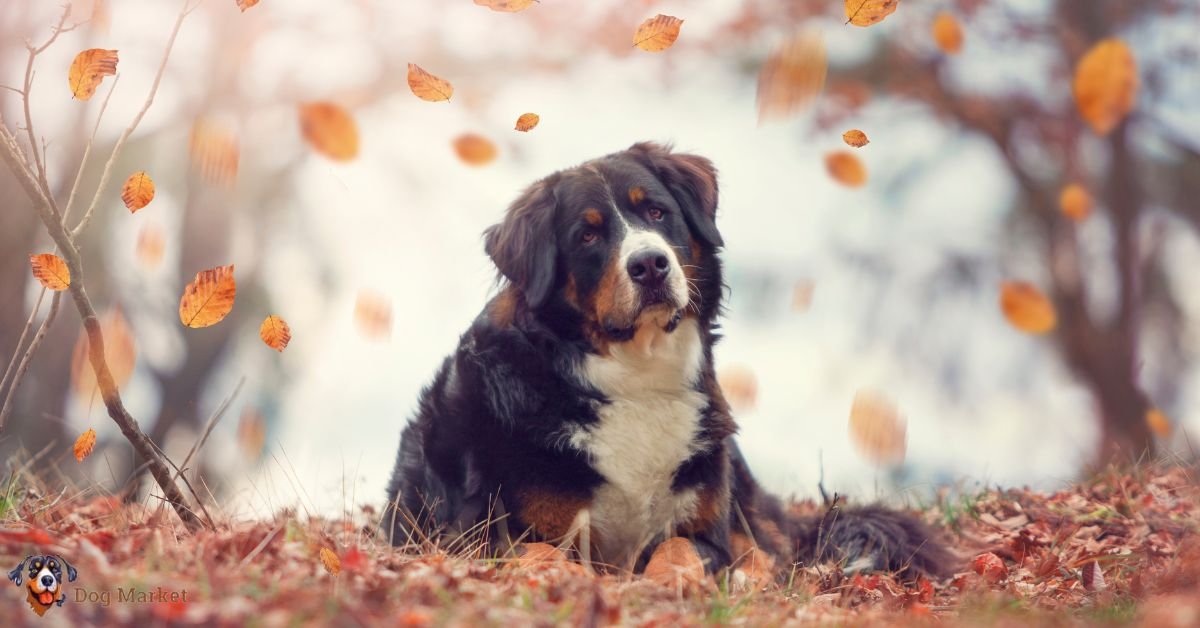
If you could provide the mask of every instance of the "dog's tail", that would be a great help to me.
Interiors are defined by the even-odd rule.
[[[932,529],[913,516],[878,505],[842,507],[835,503],[816,514],[802,514],[788,510],[779,498],[766,492],[758,485],[736,445],[731,442],[732,492],[735,509],[733,525],[735,535],[743,530],[753,543],[775,556],[804,565],[829,561],[839,562],[846,571],[891,571],[909,579],[922,575],[937,578],[948,576],[954,571],[958,560]]]

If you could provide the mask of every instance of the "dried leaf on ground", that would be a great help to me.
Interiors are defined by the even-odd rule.
[[[82,100],[90,99],[105,76],[115,75],[118,62],[118,51],[96,48],[80,51],[75,57],[69,69],[68,76],[69,86],[73,97]]]
[[[64,260],[57,255],[48,253],[30,255],[30,260],[32,275],[46,288],[53,291],[63,291],[70,287],[71,279],[70,271]]]
[[[334,575],[338,575],[341,570],[341,562],[337,555],[330,549],[326,547],[321,547],[319,554],[320,560],[328,572]]]
[[[633,45],[645,51],[654,52],[661,52],[672,46],[678,37],[684,20],[671,16],[659,14],[642,22],[636,30],[633,36]]]
[[[655,550],[645,568],[643,578],[675,590],[681,586],[698,584],[705,578],[704,566],[695,547],[689,539],[681,537],[673,537],[661,543]]]
[[[187,327],[200,328],[211,326],[223,320],[233,308],[236,295],[236,283],[234,273],[234,265],[227,265],[200,271],[185,289],[180,301],[179,312],[181,322]]]

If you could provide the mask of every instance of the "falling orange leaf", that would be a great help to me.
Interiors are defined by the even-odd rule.
[[[422,99],[430,102],[447,101],[452,97],[454,90],[449,82],[426,71],[415,64],[409,63],[407,79],[412,93]]]
[[[848,187],[862,187],[867,181],[867,170],[859,158],[848,151],[841,150],[832,152],[826,155],[825,160],[827,171],[838,182]]]
[[[155,186],[153,180],[143,171],[138,171],[129,176],[122,187],[122,200],[131,213],[135,213],[146,206],[153,200],[155,193]]]
[[[143,226],[139,233],[135,251],[138,261],[145,270],[152,270],[158,267],[162,260],[165,247],[165,235],[161,227],[153,224],[148,224]]]
[[[494,143],[488,139],[479,135],[471,133],[466,133],[456,138],[453,143],[454,150],[459,158],[466,163],[473,166],[482,166],[491,162],[496,158],[498,151]]]
[[[192,126],[189,145],[189,154],[193,168],[198,171],[203,179],[210,183],[226,186],[231,186],[237,175],[239,163],[239,146],[236,136],[229,131],[213,123],[203,120],[196,120]]]
[[[1150,408],[1145,415],[1145,420],[1147,425],[1153,433],[1162,438],[1166,438],[1170,436],[1173,430],[1173,425],[1169,418],[1163,412],[1156,408]]]
[[[1071,183],[1064,187],[1060,193],[1059,200],[1060,209],[1064,215],[1077,222],[1083,221],[1090,215],[1093,203],[1090,195],[1084,187],[1077,183]]]
[[[1032,284],[1021,281],[1006,281],[1001,283],[1000,305],[1002,311],[1012,326],[1020,330],[1033,334],[1042,334],[1053,330],[1057,324],[1057,315],[1053,304]]]
[[[81,462],[92,453],[96,442],[97,436],[94,429],[90,428],[81,434],[76,440],[73,447],[73,452],[77,461]]]
[[[291,339],[291,334],[289,325],[281,317],[272,315],[265,318],[260,327],[260,337],[268,346],[281,352],[285,349]]]
[[[633,45],[645,51],[654,52],[661,52],[672,46],[677,39],[684,20],[671,16],[659,14],[642,22],[635,32],[633,38]]]
[[[864,27],[872,25],[879,22],[896,11],[900,0],[844,0],[844,6],[848,24]]]
[[[60,291],[65,290],[70,286],[71,278],[69,269],[63,259],[56,255],[48,253],[30,255],[30,262],[33,276],[46,288],[53,291]]]
[[[805,279],[797,281],[793,288],[792,301],[792,310],[798,312],[805,312],[810,308],[815,290],[815,282],[810,279]]]
[[[759,122],[788,117],[808,106],[824,87],[827,71],[825,44],[819,34],[805,32],[790,39],[772,53],[760,69],[757,82],[757,99]]]
[[[364,291],[357,296],[354,315],[357,327],[362,334],[370,338],[382,338],[390,335],[392,322],[392,308],[390,300],[378,294]]]
[[[964,37],[961,26],[955,17],[950,13],[943,11],[937,15],[932,25],[932,36],[935,42],[942,51],[948,54],[958,54],[963,47]]]
[[[904,461],[907,443],[906,422],[892,403],[880,394],[867,391],[859,391],[853,399],[849,422],[849,431],[851,440],[860,454],[875,464],[884,465],[898,464]]]
[[[132,333],[124,317],[119,309],[114,309],[100,318],[100,331],[104,341],[104,356],[116,387],[121,388],[129,381],[135,369],[137,353],[136,344]],[[82,400],[91,400],[97,391],[96,377],[90,361],[90,347],[89,338],[86,329],[80,332],[72,352],[71,369],[71,381],[76,394]]]
[[[341,562],[337,555],[330,549],[326,547],[322,547],[319,553],[320,559],[326,570],[333,575],[338,575],[341,570]]]
[[[359,136],[357,126],[349,112],[335,104],[327,102],[320,102],[301,105],[299,111],[301,130],[305,139],[315,150],[336,161],[348,161],[357,156],[359,148]]]
[[[95,48],[82,51],[76,55],[69,69],[68,78],[69,86],[74,97],[81,100],[90,99],[105,76],[115,74],[118,61],[118,51]]]
[[[717,375],[719,385],[725,397],[735,411],[743,412],[752,410],[756,406],[758,386],[754,372],[748,367],[736,364],[722,367]]]
[[[236,295],[236,284],[233,264],[209,269],[197,273],[193,281],[186,287],[179,306],[180,321],[187,327],[200,328],[211,326],[223,320],[233,307]]]
[[[474,4],[487,7],[494,11],[503,12],[517,12],[522,11],[530,7],[536,0],[474,0]]]
[[[515,130],[523,132],[528,132],[537,126],[540,121],[538,114],[532,113],[523,113],[517,120],[515,126]]]
[[[1073,83],[1073,93],[1079,113],[1098,135],[1106,135],[1134,108],[1139,84],[1139,78],[1136,62],[1128,46],[1119,39],[1106,39],[1093,46],[1078,62]]]
[[[244,12],[248,9],[258,4],[261,0],[236,0],[236,3],[242,12]]]
[[[863,131],[856,129],[847,130],[843,135],[843,140],[848,145],[855,148],[859,148],[864,146],[869,143],[869,139]]]
[[[250,461],[256,461],[261,456],[265,443],[266,429],[264,420],[260,412],[253,408],[246,408],[240,416],[237,431],[237,441],[244,458]]]

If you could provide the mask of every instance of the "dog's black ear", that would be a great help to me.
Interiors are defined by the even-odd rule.
[[[723,246],[723,240],[716,226],[715,217],[718,201],[717,171],[711,161],[698,155],[672,152],[670,146],[649,142],[641,142],[630,147],[628,151],[655,174],[665,184],[681,207],[687,224],[697,238],[714,247]]]
[[[33,556],[28,556],[14,569],[7,574],[7,576],[15,585],[20,586],[23,581],[23,574],[27,563]]]
[[[63,564],[67,568],[68,581],[71,582],[75,581],[77,577],[77,570],[72,566],[65,560],[60,556],[55,556],[55,558]]]
[[[550,295],[557,277],[557,251],[553,226],[553,218],[556,201],[551,180],[543,180],[533,185],[509,206],[502,222],[488,228],[485,232],[485,249],[502,275],[523,292],[527,304],[535,309],[544,304]]]

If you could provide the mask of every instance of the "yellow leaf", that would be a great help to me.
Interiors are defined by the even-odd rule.
[[[83,100],[90,99],[105,76],[115,74],[118,61],[118,51],[95,48],[82,51],[76,55],[70,67],[68,76],[69,86],[74,97]]]
[[[534,113],[524,113],[516,120],[515,130],[523,132],[528,132],[537,126],[540,121],[540,117]]]
[[[257,461],[262,453],[264,447],[266,431],[265,422],[260,412],[253,408],[246,408],[240,416],[237,431],[237,440],[243,456],[250,461]]]
[[[1006,281],[1001,283],[1000,305],[1002,311],[1012,326],[1022,331],[1033,334],[1042,334],[1053,330],[1057,324],[1057,315],[1053,303],[1032,284],[1021,281]]]
[[[139,232],[136,248],[136,256],[142,267],[147,270],[154,270],[161,262],[165,247],[165,236],[161,227],[153,224],[146,224]]]
[[[907,439],[906,432],[906,422],[892,403],[880,394],[868,391],[859,391],[853,399],[849,422],[849,431],[851,440],[860,454],[875,464],[886,465],[902,463],[905,459]]]
[[[1064,187],[1060,193],[1059,200],[1060,209],[1064,215],[1077,222],[1083,221],[1090,215],[1093,203],[1091,197],[1085,188],[1077,183],[1071,183]]]
[[[661,52],[672,46],[678,37],[683,20],[672,16],[659,14],[644,21],[636,30],[633,37],[633,45],[645,51],[654,52]]]
[[[92,453],[95,445],[97,436],[94,429],[90,428],[79,435],[73,446],[73,452],[77,461],[81,462]]]
[[[1149,408],[1145,415],[1145,420],[1147,425],[1153,433],[1162,438],[1166,438],[1170,436],[1173,430],[1173,425],[1169,418],[1161,411],[1156,408]]]
[[[964,37],[960,24],[952,14],[942,11],[936,17],[932,26],[932,36],[935,42],[942,51],[948,54],[958,54],[963,47]]]
[[[1139,84],[1138,71],[1135,60],[1128,46],[1118,39],[1106,39],[1093,46],[1081,59],[1077,65],[1073,83],[1073,92],[1079,113],[1098,135],[1106,135],[1134,108]]]
[[[869,139],[863,131],[856,129],[847,130],[843,135],[843,139],[846,144],[852,147],[859,148],[864,146],[869,143]]]
[[[482,136],[471,133],[466,133],[456,138],[453,143],[454,150],[460,159],[471,166],[482,166],[488,164],[496,158],[498,150],[494,143]]]
[[[838,182],[848,187],[862,187],[867,181],[867,171],[859,158],[848,151],[840,150],[826,154],[825,161],[827,171]]]
[[[386,297],[370,292],[360,292],[356,299],[355,310],[355,319],[357,327],[362,334],[370,338],[383,338],[390,335],[392,320],[392,308],[391,303]]]
[[[719,386],[726,399],[734,410],[738,412],[750,411],[755,407],[757,398],[758,386],[754,372],[746,366],[737,364],[722,367],[717,374]]]
[[[346,110],[335,104],[327,102],[300,105],[300,123],[302,133],[305,139],[315,150],[336,161],[348,161],[357,156],[359,148],[359,136],[357,126],[354,120]]]
[[[407,79],[412,93],[422,99],[430,102],[447,101],[452,97],[454,90],[449,82],[426,71],[415,64],[409,63]]]
[[[248,9],[258,4],[261,0],[236,0],[236,3],[242,12],[244,12]]]
[[[223,128],[204,120],[196,120],[192,126],[189,145],[189,154],[193,168],[198,171],[205,181],[229,187],[236,178],[239,164],[239,145],[235,135]]]
[[[30,260],[33,276],[46,288],[53,291],[59,291],[66,290],[70,285],[71,278],[69,269],[63,259],[56,255],[48,253],[30,255]]]
[[[806,107],[812,102],[822,89],[826,80],[827,66],[825,46],[820,36],[814,33],[802,33],[786,42],[772,53],[760,69],[757,81],[757,103],[760,123],[767,120],[786,118]]]
[[[897,9],[900,0],[844,0],[845,13],[847,18],[847,23],[862,27],[870,26],[883,20]]]
[[[498,12],[517,12],[522,11],[530,7],[536,0],[474,0],[474,4],[487,7]]]
[[[115,309],[100,318],[100,331],[104,340],[104,355],[115,385],[119,389],[129,381],[135,369],[137,353],[135,340],[125,319],[119,309]],[[90,347],[89,338],[86,329],[80,332],[73,350],[71,365],[71,376],[73,387],[78,398],[90,401],[97,392],[97,387],[95,373],[90,361]]]
[[[319,553],[320,559],[327,571],[333,575],[338,575],[341,570],[341,565],[340,560],[336,554],[330,549],[326,547],[322,547]]]
[[[135,213],[146,206],[153,200],[155,193],[155,186],[153,180],[143,171],[138,171],[129,176],[122,188],[122,200],[131,213]]]
[[[199,328],[211,326],[221,321],[232,310],[236,295],[236,284],[233,264],[200,271],[186,288],[179,305],[180,320],[186,327]]]
[[[289,325],[279,316],[272,315],[265,318],[260,327],[260,337],[268,346],[281,352],[285,349],[291,339],[291,334]]]

